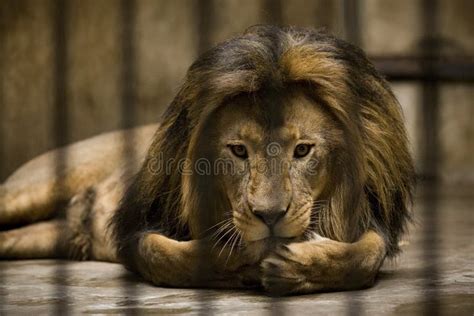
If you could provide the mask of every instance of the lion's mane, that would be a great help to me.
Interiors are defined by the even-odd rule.
[[[339,157],[326,207],[319,214],[318,233],[332,239],[349,242],[356,240],[366,229],[375,229],[386,238],[388,256],[394,256],[398,250],[398,241],[410,217],[409,209],[413,185],[413,169],[399,104],[386,82],[376,71],[363,52],[355,46],[324,33],[309,29],[283,28],[268,26],[258,26],[250,29],[243,35],[220,44],[206,52],[190,67],[183,85],[163,116],[143,166],[128,189],[112,222],[120,258],[133,269],[138,239],[143,232],[155,231],[178,240],[186,240],[193,237],[192,217],[207,210],[200,209],[200,200],[206,195],[205,188],[198,187],[191,177],[183,177],[178,167],[170,171],[151,166],[172,160],[177,161],[192,155],[189,150],[191,139],[196,138],[199,124],[227,98],[243,93],[257,92],[269,86],[289,87],[292,83],[302,83],[310,87],[315,97],[331,111],[343,128],[346,147]]]

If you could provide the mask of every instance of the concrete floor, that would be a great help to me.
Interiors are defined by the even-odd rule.
[[[279,299],[273,299],[258,293],[224,291],[167,289],[155,287],[143,282],[126,272],[120,265],[96,262],[61,262],[46,260],[0,262],[0,315],[39,315],[56,313],[63,314],[67,311],[72,314],[205,314],[209,313],[239,315],[275,314],[294,315],[306,314],[355,315],[407,315],[430,314],[435,310],[442,315],[474,315],[474,232],[473,197],[450,197],[440,198],[437,209],[438,229],[434,230],[433,221],[426,220],[426,213],[434,211],[432,207],[420,201],[416,202],[416,224],[403,246],[404,253],[394,262],[385,264],[376,285],[372,288],[360,291],[318,294]],[[433,244],[433,232],[439,241]]]

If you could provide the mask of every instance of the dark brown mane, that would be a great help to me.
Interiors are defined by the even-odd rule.
[[[186,210],[196,205],[201,190],[185,182],[176,168],[169,173],[150,167],[158,162],[187,157],[189,144],[200,122],[226,98],[238,94],[258,91],[268,86],[279,86],[284,88],[296,82],[303,82],[313,88],[314,96],[323,102],[344,128],[347,148],[346,154],[341,157],[339,182],[335,185],[327,206],[321,213],[319,233],[336,240],[353,241],[369,228],[378,230],[387,240],[389,257],[397,253],[399,240],[409,216],[408,206],[411,200],[413,170],[405,132],[398,103],[387,84],[377,73],[362,51],[354,46],[324,33],[308,29],[280,28],[269,26],[259,26],[251,29],[245,34],[218,45],[205,53],[190,67],[184,84],[164,115],[145,162],[129,188],[111,224],[115,234],[120,257],[130,268],[134,266],[134,252],[141,233],[145,231],[156,231],[179,240],[190,239],[191,235]]]

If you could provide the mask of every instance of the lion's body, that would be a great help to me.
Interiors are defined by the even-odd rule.
[[[325,290],[362,288],[372,283],[385,257],[398,253],[398,242],[410,217],[408,212],[413,182],[413,168],[399,105],[389,87],[358,48],[325,34],[309,30],[260,26],[207,52],[192,65],[182,87],[157,126],[150,126],[123,133],[121,146],[116,133],[73,145],[68,150],[50,153],[27,164],[4,183],[0,190],[0,225],[35,224],[0,233],[0,258],[17,258],[63,256],[71,258],[119,261],[154,283],[175,286],[246,287],[256,284],[278,294],[303,293]],[[213,166],[225,159],[237,172],[191,172],[178,163],[183,161],[194,167],[203,160]],[[281,169],[260,171],[259,165],[269,166],[272,161],[278,162]],[[48,222],[33,223],[52,217]],[[269,149],[276,143],[277,152]]]
[[[34,258],[63,256],[67,253],[77,259],[90,259],[112,261],[117,261],[115,245],[108,231],[108,222],[117,208],[124,191],[125,178],[136,172],[140,166],[157,126],[153,124],[133,129],[107,133],[48,152],[32,160],[21,167],[0,186],[0,198],[1,206],[0,227],[8,227],[32,224],[21,228],[8,231],[9,242],[0,243],[0,256],[7,258]],[[41,240],[42,233],[49,233]],[[127,147],[126,141],[132,141]],[[62,158],[66,164],[60,163]],[[42,221],[40,225],[34,223]]]

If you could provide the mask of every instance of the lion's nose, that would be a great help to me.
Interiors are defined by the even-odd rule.
[[[253,212],[255,216],[264,222],[267,226],[272,227],[285,215],[286,211],[285,209],[279,209],[275,210],[254,210]]]

